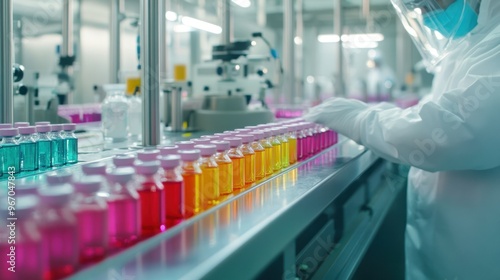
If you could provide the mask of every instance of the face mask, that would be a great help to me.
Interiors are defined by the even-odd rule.
[[[427,13],[423,15],[423,21],[424,25],[433,30],[440,32],[444,37],[448,38],[452,37],[455,39],[465,36],[477,26],[478,15],[470,5],[470,4],[462,0],[457,0],[446,9]]]

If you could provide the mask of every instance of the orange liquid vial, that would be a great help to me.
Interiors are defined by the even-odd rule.
[[[217,152],[214,157],[219,167],[219,184],[220,196],[225,195],[233,193],[233,163],[228,155],[228,151],[230,148],[228,141],[212,141],[211,144],[215,144]]]
[[[199,213],[201,209],[200,207],[201,203],[201,190],[202,186],[201,177],[202,172],[200,168],[198,160],[200,157],[200,150],[183,150],[178,152],[182,160],[181,169],[181,174],[183,178],[184,182],[184,206],[186,217],[191,217]]]
[[[206,207],[217,204],[219,201],[220,190],[219,189],[219,171],[220,171],[218,166],[215,167],[211,166],[204,166],[202,163],[201,167],[202,171],[202,180],[201,178],[203,188],[201,192],[202,196],[201,198],[203,203],[203,206]]]
[[[246,185],[254,183],[256,179],[256,171],[255,166],[256,168],[255,157],[256,159],[255,151],[252,149],[251,144],[254,140],[254,136],[249,134],[239,134],[235,136],[238,137],[242,139],[242,144],[240,148],[244,155],[245,159],[245,181]]]
[[[230,148],[227,154],[230,158],[232,162],[233,166],[233,190],[243,188],[245,185],[245,159],[243,153],[239,147],[241,146],[242,140],[241,138],[231,137],[227,137],[222,140],[229,142]]]

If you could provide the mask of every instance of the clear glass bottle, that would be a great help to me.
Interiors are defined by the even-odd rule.
[[[0,279],[5,280],[18,280],[25,279],[42,280],[44,271],[43,262],[43,250],[42,237],[33,215],[38,206],[38,198],[34,195],[25,195],[16,197],[15,214],[17,221],[6,221],[9,217],[8,213],[10,212],[8,203],[2,204],[0,216],[6,222],[0,229],[0,254],[2,258],[0,265]],[[11,251],[13,245],[16,247]],[[12,257],[15,260],[11,261]],[[14,271],[8,269],[13,269]]]
[[[233,164],[231,159],[228,155],[229,150],[230,146],[228,141],[215,141],[210,142],[215,145],[217,152],[214,157],[219,167],[219,185],[220,195],[230,195],[233,191]]]
[[[254,136],[254,140],[251,144],[252,149],[254,150],[256,155],[255,170],[256,180],[260,180],[266,177],[266,169],[265,171],[266,163],[266,151],[264,147],[262,146],[260,141],[264,138],[264,133],[261,131],[254,131],[250,133],[250,134]]]
[[[66,159],[67,163],[77,163],[78,161],[78,139],[74,133],[74,132],[76,128],[76,124],[64,124],[63,127],[63,131],[62,135],[65,142],[66,148]]]
[[[147,237],[152,236],[165,230],[165,198],[163,184],[162,184],[158,173],[160,165],[159,161],[150,161],[146,162],[136,162],[135,167],[136,175],[133,182],[134,185],[139,194],[141,203],[141,216],[142,230],[141,235]]]
[[[78,226],[77,219],[70,206],[70,200],[74,190],[69,184],[64,184],[56,186],[44,187],[39,189],[39,194],[41,201],[37,223],[42,234],[44,257],[41,262],[46,264],[44,275],[44,279],[60,279],[66,277],[74,272],[77,268],[79,255],[79,247],[74,245],[78,244]]]
[[[122,142],[127,140],[129,132],[129,122],[128,117],[129,103],[125,96],[123,92],[116,91],[112,92],[108,92],[103,102],[102,107],[102,127],[104,135],[106,141],[113,142]]]
[[[108,231],[110,248],[115,249],[126,248],[136,243],[139,239],[141,235],[141,210],[140,197],[133,185],[132,180],[135,170],[131,167],[119,167],[108,172],[106,177],[110,185],[109,195],[106,200],[108,204]]]
[[[86,176],[74,182],[73,185],[77,193],[73,198],[72,208],[77,218],[79,227],[79,247],[80,263],[86,263],[98,261],[103,259],[107,253],[108,249],[108,207],[105,199],[96,195],[101,188],[102,176],[93,175],[95,176]]]
[[[242,144],[240,148],[245,158],[245,184],[249,185],[255,182],[256,178],[256,156],[255,152],[251,146],[251,144],[254,140],[254,136],[249,134],[238,134],[235,136],[242,139]]]
[[[202,207],[205,209],[209,207],[218,203],[220,194],[220,183],[219,178],[220,170],[214,156],[216,152],[216,146],[212,144],[207,145],[196,145],[194,148],[200,150],[201,157],[200,162],[200,167],[202,171],[201,182],[202,189],[201,190],[201,197]]]
[[[57,166],[61,166],[66,164],[66,144],[64,139],[63,139],[61,134],[62,130],[62,125],[58,124],[54,124],[56,125],[51,125],[51,131],[50,135],[51,141],[52,163],[52,166],[57,167]]]
[[[38,142],[34,140],[34,136],[36,132],[36,127],[30,126],[26,126],[28,127],[23,127],[19,128],[20,137],[19,142],[20,149],[21,171],[33,171],[39,169],[39,162],[38,155],[39,157],[38,146]]]
[[[0,130],[0,137],[2,137],[2,141],[0,142],[2,163],[2,174],[8,174],[13,172],[18,174],[21,170],[20,165],[20,147],[18,143],[15,138],[18,134],[18,128],[5,128]]]
[[[239,189],[244,188],[245,184],[245,158],[243,153],[240,148],[242,142],[242,138],[231,137],[227,137],[222,140],[228,141],[230,145],[230,149],[229,149],[227,154],[231,160],[233,164],[233,189]]]
[[[186,217],[191,217],[197,214],[201,211],[201,194],[202,184],[201,179],[202,171],[199,164],[200,152],[199,150],[179,150],[178,152],[181,158],[181,174],[183,178],[184,182],[184,188],[185,192],[184,194],[185,204],[184,206]]]
[[[43,170],[52,167],[52,155],[51,138],[49,134],[51,130],[50,125],[40,125],[36,126],[38,138],[37,140],[38,146],[39,156],[38,154],[39,162],[39,169]]]
[[[179,223],[185,217],[184,203],[184,183],[179,166],[180,166],[180,155],[167,155],[165,156],[160,156],[159,158],[162,169],[161,176],[161,180],[163,184],[165,194],[166,212],[166,220],[167,228]]]

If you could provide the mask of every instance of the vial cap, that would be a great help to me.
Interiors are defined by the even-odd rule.
[[[209,144],[211,140],[212,139],[205,138],[202,138],[198,139],[193,139],[192,141],[196,143],[196,145],[205,144]],[[196,146],[195,147],[196,149]]]
[[[152,175],[158,172],[160,166],[160,162],[157,160],[153,161],[141,162],[136,162],[134,167],[136,172],[141,175]]]
[[[191,141],[181,141],[174,143],[180,148],[178,149],[186,150],[190,149],[194,149],[195,144],[196,146],[195,142]]]
[[[235,148],[239,147],[242,143],[242,139],[237,137],[227,137],[222,140],[228,141],[231,148]]]
[[[256,130],[261,129],[257,126],[245,126],[246,129],[249,129],[253,131],[254,130]]]
[[[235,136],[237,134],[241,133],[237,131],[224,131],[225,134],[230,134],[228,135]]]
[[[56,185],[71,183],[73,176],[71,173],[67,172],[52,172],[54,173],[49,173],[46,175],[46,179],[47,183],[51,185],[51,186]]]
[[[17,216],[25,216],[25,214],[31,214],[35,209],[38,205],[40,201],[36,194],[30,194],[29,195],[25,195],[17,197],[16,198],[15,210]],[[0,216],[2,216],[7,217],[10,211],[9,208],[10,205],[7,203],[2,203],[0,210],[1,211]],[[17,188],[16,186],[16,190],[17,192]]]
[[[25,127],[21,127],[17,130],[19,130],[19,134],[24,135],[30,135],[36,133],[36,127],[32,126],[29,126]]]
[[[155,161],[156,161],[158,156],[160,155],[160,151],[155,149],[151,149],[153,150],[149,150],[139,151],[137,154],[137,159],[144,162]]]
[[[243,134],[246,134],[251,132],[253,130],[246,128],[242,128],[244,129],[236,129],[234,130]]]
[[[165,156],[161,156],[159,157],[160,163],[162,168],[167,169],[171,169],[175,168],[180,165],[180,156],[178,155],[167,155]]]
[[[17,136],[18,134],[18,129],[16,128],[2,128],[4,129],[0,129],[0,136],[6,137],[10,137]]]
[[[254,141],[254,136],[250,134],[239,134],[235,136],[242,139],[242,143],[246,144],[250,143]]]
[[[200,150],[200,152],[201,156],[206,157],[208,157],[214,155],[216,152],[216,146],[212,144],[207,144],[209,145],[196,145],[195,148],[199,150]]]
[[[50,125],[50,122],[46,121],[41,121],[39,122],[35,122],[35,126],[42,125]]]
[[[51,130],[51,126],[49,125],[37,125],[36,128],[37,132],[41,133],[50,132]]]
[[[134,168],[130,167],[119,167],[107,173],[106,177],[110,182],[115,183],[120,183],[124,184],[129,182],[132,178],[135,173],[135,172]]]
[[[229,150],[230,146],[230,143],[227,141],[215,140],[217,141],[212,141],[211,144],[214,144],[216,146],[216,150],[219,152],[223,152]]]
[[[29,122],[15,122],[14,124],[14,128],[26,127],[30,126]]]
[[[102,186],[103,176],[94,175],[90,176],[86,176],[79,179],[72,183],[76,191],[82,193],[91,194],[89,193],[94,193],[100,190]]]
[[[63,130],[66,131],[74,131],[76,128],[76,124],[72,123],[68,124],[64,124],[63,126]]]
[[[257,130],[250,133],[250,134],[254,136],[254,141],[258,141],[264,138],[264,132],[260,130]]]
[[[136,157],[132,154],[118,154],[113,157],[113,164],[117,167],[133,167]]]
[[[178,152],[182,161],[195,161],[199,159],[200,157],[200,150],[194,149],[190,149],[192,150],[179,150]]]
[[[8,128],[12,128],[12,124],[8,123],[1,123],[0,125],[0,129]]]
[[[218,140],[219,138],[219,136],[213,135],[204,135],[199,138],[204,138],[214,140]]]
[[[276,128],[271,128],[271,132],[273,136],[277,136],[281,134],[281,129],[274,127]]]
[[[172,155],[177,155],[179,148],[177,145],[172,145],[174,146],[162,146],[158,147],[161,156]]]
[[[104,162],[93,162],[95,163],[90,163],[83,165],[82,166],[82,170],[84,174],[89,175],[105,175],[107,166]]]
[[[52,125],[51,126],[51,131],[54,132],[61,131],[63,126],[60,124],[54,124]]]
[[[40,197],[41,203],[44,205],[50,205],[54,206],[58,205],[62,205],[69,202],[70,198],[74,191],[73,187],[69,184],[59,184],[59,185],[48,187],[44,187],[40,188],[38,192]]]
[[[30,181],[26,181],[22,179],[21,180],[17,180],[15,186],[16,186],[15,191],[16,195],[22,196],[27,195],[36,195],[38,194],[38,190],[42,184],[41,183],[41,182]]]
[[[263,133],[263,138],[268,138],[272,136],[271,131],[267,129],[262,129],[264,130],[257,130]]]

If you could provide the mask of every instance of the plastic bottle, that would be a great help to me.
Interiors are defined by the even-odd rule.
[[[158,147],[161,156],[173,155],[177,155],[179,148],[177,145],[174,145],[170,146],[162,146]]]
[[[108,250],[108,207],[105,199],[96,195],[101,188],[101,182],[105,179],[101,176],[93,175],[95,176],[86,176],[74,182],[73,185],[77,193],[74,198],[72,208],[77,218],[79,227],[79,247],[80,263],[85,263],[98,261],[104,258]]]
[[[140,96],[136,95],[129,97],[129,108],[128,113],[129,127],[129,131],[131,135],[136,136],[140,136],[142,133],[142,100]]]
[[[10,217],[7,203],[2,204],[0,216],[5,223],[0,228],[0,253],[2,260],[0,264],[0,279],[5,280],[22,280],[26,279],[35,280],[42,280],[44,271],[43,262],[39,261],[43,259],[43,252],[42,237],[33,215],[37,208],[38,202],[38,198],[34,195],[16,196],[15,216],[18,220],[12,221],[6,220]],[[14,258],[14,269],[9,262],[12,257]],[[6,201],[6,198],[1,197],[1,199]],[[14,272],[8,270],[13,268]],[[10,226],[13,221],[14,226]],[[15,239],[15,244],[11,242]],[[11,250],[13,245],[15,250]]]
[[[41,202],[37,223],[42,234],[44,256],[40,261],[46,264],[44,275],[44,279],[61,279],[73,273],[77,267],[79,255],[78,238],[78,228],[77,219],[70,207],[70,199],[74,189],[68,183],[56,186],[39,188],[39,194]]]
[[[227,195],[233,193],[233,165],[232,161],[228,155],[228,153],[230,146],[228,141],[212,141],[211,143],[215,145],[217,152],[214,157],[219,167],[219,185],[220,195]]]
[[[78,139],[74,133],[76,126],[75,124],[64,124],[63,127],[63,131],[62,135],[65,142],[66,148],[66,162],[69,163],[77,163],[78,161]]]
[[[279,129],[279,133],[276,137],[281,143],[281,153],[282,157],[281,160],[281,164],[282,168],[285,168],[289,166],[289,144],[288,139],[286,135],[288,130],[286,127],[276,127]]]
[[[178,146],[179,150],[190,150],[195,148],[193,147],[197,144],[195,142],[191,141],[179,141],[174,144],[177,146]]]
[[[10,172],[18,173],[21,171],[20,164],[20,147],[18,143],[15,138],[18,134],[18,128],[5,128],[0,130],[0,136],[2,137],[2,141],[0,142],[2,162],[3,163],[2,170],[2,174],[7,174]]]
[[[61,166],[66,164],[66,147],[65,140],[62,138],[61,133],[62,129],[62,125],[58,124],[54,124],[56,125],[51,125],[51,131],[50,135],[51,141],[52,163],[52,166],[57,167],[57,166]]]
[[[33,136],[36,132],[36,127],[30,126],[24,127],[19,128],[20,137],[19,141],[20,151],[21,171],[33,171],[39,169],[39,162],[38,155],[39,157],[38,145],[37,141],[35,141]]]
[[[264,138],[264,133],[261,131],[254,131],[250,133],[250,134],[254,136],[254,141],[250,143],[253,150],[254,150],[256,155],[255,166],[255,170],[256,180],[260,180],[264,178],[266,175],[265,165],[267,164],[265,163],[266,157],[266,152],[265,148],[261,145],[260,141]]]
[[[41,126],[36,126],[38,137],[37,141],[38,145],[39,157],[38,155],[39,161],[39,169],[43,170],[52,167],[52,155],[51,138],[49,134],[51,130],[50,125],[39,125]]]
[[[202,189],[201,190],[201,196],[202,206],[207,209],[210,205],[214,205],[219,202],[220,190],[220,179],[219,181],[220,170],[214,156],[216,152],[216,146],[212,144],[207,145],[196,145],[194,148],[200,150],[201,157],[200,162],[200,167],[202,171],[201,182]]]
[[[115,155],[112,160],[115,167],[133,167],[136,159],[136,156],[132,154],[117,154],[119,155]]]
[[[296,137],[297,131],[297,126],[293,124],[286,126],[287,130],[286,136],[288,140],[289,146],[289,164],[293,164],[297,162],[297,135]]]
[[[256,178],[256,155],[254,150],[252,149],[251,144],[254,140],[254,136],[249,134],[238,134],[235,136],[242,139],[242,144],[240,148],[245,158],[245,184],[251,184],[255,182]]]
[[[279,135],[280,131],[279,129],[269,129],[271,133],[270,141],[273,147],[273,171],[276,172],[280,170],[281,170],[282,164],[281,166],[282,154],[282,150],[281,152],[282,147],[281,142],[280,142],[278,137],[277,136]]]
[[[274,167],[273,169],[274,164],[274,160],[273,155],[274,157],[273,151],[273,147],[270,141],[271,135],[270,129],[269,131],[263,130],[256,130],[256,132],[262,132],[264,137],[260,140],[260,144],[265,148],[265,176],[269,176],[274,173]]]
[[[160,180],[159,173],[158,173],[160,165],[159,161],[149,161],[147,162],[137,162],[135,165],[136,177],[135,175],[134,185],[139,194],[141,203],[141,218],[142,224],[141,228],[142,230],[141,235],[146,237],[154,235],[165,230],[165,198],[163,186]]]
[[[141,219],[142,215],[141,210],[140,197],[132,182],[132,178],[136,171],[131,167],[119,167],[107,173],[106,177],[110,185],[109,197],[107,197],[108,209],[108,224],[109,244],[111,249],[125,248],[134,244],[139,240],[141,233]]]
[[[128,115],[129,105],[128,101],[125,97],[123,92],[108,92],[103,102],[102,107],[102,127],[105,139],[111,142],[119,142],[126,141],[128,137],[129,129]]]
[[[186,217],[192,217],[200,212],[201,196],[201,187],[202,189],[201,176],[202,172],[199,165],[200,151],[198,150],[179,150],[178,152],[181,158],[181,174],[183,178],[184,184],[184,194],[185,204],[184,206]]]
[[[157,161],[157,157],[160,155],[160,151],[156,149],[145,149],[145,150],[137,152],[137,154],[136,156],[138,161],[144,162]]]
[[[178,223],[184,218],[185,214],[184,205],[185,207],[184,192],[184,182],[180,170],[180,155],[168,155],[166,156],[160,156],[159,158],[163,171],[161,174],[161,181],[163,184],[165,194],[166,210],[166,222],[168,228]]]
[[[243,153],[240,148],[242,142],[242,138],[230,137],[226,137],[223,141],[228,141],[230,145],[230,148],[227,154],[232,161],[233,165],[233,190],[243,188],[245,185],[245,159]]]
[[[45,178],[47,183],[49,187],[53,186],[57,186],[63,184],[69,184],[73,182],[73,174],[69,172],[65,171],[61,171],[57,172],[53,172],[46,174]]]

